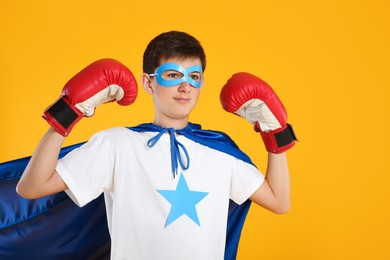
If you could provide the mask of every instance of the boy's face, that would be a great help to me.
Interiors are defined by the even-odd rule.
[[[155,123],[164,127],[186,126],[188,121],[189,115],[197,103],[199,98],[200,92],[202,88],[203,80],[202,70],[198,71],[197,66],[201,66],[201,60],[198,58],[171,58],[161,60],[160,66],[167,63],[172,63],[172,68],[180,66],[187,75],[184,75],[176,70],[172,69],[164,70],[161,74],[160,82],[164,85],[160,85],[156,79],[156,76],[151,76],[147,74],[142,74],[142,85],[147,92],[153,96],[155,112]],[[180,82],[179,84],[170,86],[169,81],[176,82]],[[184,76],[189,80],[180,80]]]

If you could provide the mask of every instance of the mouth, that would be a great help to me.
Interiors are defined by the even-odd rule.
[[[181,103],[185,103],[190,101],[190,98],[178,97],[177,97],[173,99]]]

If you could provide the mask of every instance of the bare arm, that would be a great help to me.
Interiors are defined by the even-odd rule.
[[[254,202],[274,212],[279,214],[287,212],[290,208],[290,186],[288,165],[285,151],[293,147],[297,139],[291,125],[287,123],[287,113],[283,105],[274,90],[263,80],[249,73],[242,72],[234,74],[226,83],[223,87],[220,94],[221,104],[226,111],[233,113],[244,118],[252,124],[257,132],[259,132],[263,140],[265,147],[268,152],[268,163],[265,180],[258,190],[254,192],[250,198]]]
[[[18,194],[25,198],[30,199],[38,198],[68,189],[66,185],[55,170],[57,163],[59,154],[65,138],[52,128],[50,128],[41,140],[30,160],[16,188]]]
[[[66,185],[55,170],[57,163],[59,154],[65,138],[70,132],[76,123],[85,116],[92,116],[97,106],[104,103],[115,100],[122,105],[129,105],[135,101],[138,89],[136,81],[131,71],[118,61],[111,59],[101,59],[92,63],[78,73],[67,82],[63,88],[61,98],[56,101],[44,111],[43,118],[49,122],[49,124],[55,128],[50,128],[40,142],[28,164],[16,188],[17,192],[23,197],[30,199],[41,197],[68,189]]]
[[[278,154],[268,153],[268,163],[265,180],[263,184],[259,188],[250,198],[254,202],[259,205],[273,212],[280,214],[286,213],[290,208],[290,185],[289,172],[286,154],[284,153]]]

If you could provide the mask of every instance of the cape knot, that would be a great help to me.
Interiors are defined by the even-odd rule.
[[[179,133],[180,135],[180,131],[177,131],[172,128],[161,128],[161,130],[158,134],[153,137],[149,139],[147,143],[148,147],[153,147],[160,139],[165,133],[169,133],[170,139],[171,164],[171,168],[174,179],[177,174],[178,170],[178,165],[179,163],[182,170],[186,170],[189,168],[190,164],[190,159],[187,151],[184,145],[177,140],[176,137],[175,133]],[[180,150],[182,151],[185,157],[184,161],[183,159]]]

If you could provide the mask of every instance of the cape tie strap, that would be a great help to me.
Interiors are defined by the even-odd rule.
[[[152,147],[158,142],[162,135],[168,132],[170,137],[171,160],[171,168],[174,179],[177,174],[178,168],[178,162],[183,170],[187,170],[189,168],[190,164],[190,159],[187,151],[184,145],[178,141],[177,140],[175,136],[175,130],[172,128],[162,128],[160,132],[156,135],[153,137],[149,139],[147,143],[148,147]],[[181,155],[180,150],[181,149],[182,150],[185,156],[185,164],[184,162]]]
[[[187,170],[190,165],[190,159],[186,149],[181,143],[176,140],[175,133],[182,135],[191,140],[197,143],[228,154],[253,165],[254,165],[250,158],[244,153],[243,153],[229,136],[222,132],[201,129],[201,125],[190,123],[185,128],[176,130],[172,128],[164,128],[151,123],[140,124],[140,125],[128,128],[137,132],[158,132],[158,134],[147,141],[148,148],[156,144],[163,134],[168,133],[170,134],[171,152],[171,159],[172,171],[174,178],[177,173],[179,163],[183,170]],[[183,151],[186,161],[184,162],[180,152],[180,148]]]

